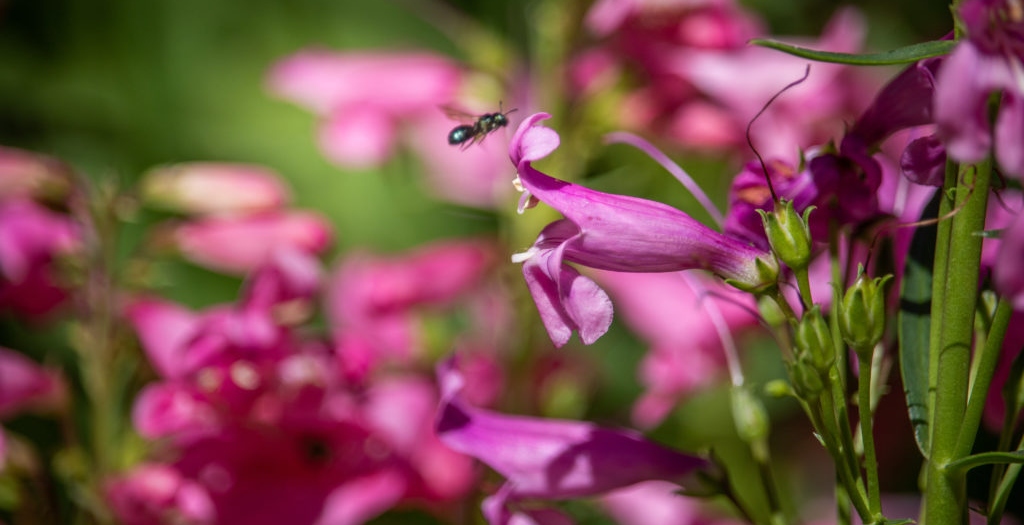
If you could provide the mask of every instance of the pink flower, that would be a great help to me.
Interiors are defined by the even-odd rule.
[[[934,102],[934,110],[939,135],[945,142],[948,153],[955,159],[965,162],[978,162],[994,149],[995,159],[1006,175],[1024,179],[1024,103],[1024,21],[1018,3],[1008,0],[968,0],[959,5],[959,13],[966,29],[967,39],[961,41],[947,59],[938,74]],[[1000,108],[993,127],[989,125],[988,99],[993,92],[1002,92]]]
[[[584,343],[592,343],[606,331],[611,321],[612,307],[605,293],[593,282],[565,263],[572,262],[603,270],[646,273],[701,269],[710,271],[738,286],[753,290],[765,289],[775,283],[779,266],[770,253],[733,237],[715,232],[681,211],[661,203],[628,196],[606,194],[555,179],[533,168],[531,162],[542,158],[558,147],[558,133],[537,124],[549,115],[541,113],[529,117],[518,129],[510,145],[510,159],[518,167],[519,180],[524,190],[521,208],[537,198],[560,212],[567,218],[547,225],[531,248],[514,259],[523,263],[523,273],[550,337],[557,346],[565,345],[574,329],[578,331]]]
[[[62,394],[62,389],[55,372],[46,369],[20,354],[7,348],[0,347],[0,420],[25,409],[35,407],[51,406],[58,402]]]
[[[141,184],[143,195],[148,202],[170,210],[188,214],[233,214],[258,212],[282,207],[290,198],[288,189],[279,175],[272,170],[256,165],[234,164],[207,162],[193,162],[160,167],[147,172]]]
[[[325,50],[305,50],[292,55],[275,65],[269,76],[270,89],[281,96],[309,108],[324,119],[320,135],[320,145],[330,160],[343,167],[364,168],[380,165],[392,155],[400,123],[425,112],[439,112],[438,107],[453,100],[461,82],[461,71],[444,57],[423,52],[394,53],[378,52],[333,52]]]
[[[81,229],[71,218],[51,211],[27,199],[15,198],[0,202],[0,305],[31,317],[43,315],[51,311],[63,302],[68,293],[58,283],[54,273],[54,262],[56,258],[72,254],[81,247]]]
[[[336,340],[342,344],[339,349],[345,356],[350,352],[363,353],[369,365],[380,360],[406,360],[422,347],[419,320],[425,310],[447,308],[479,286],[493,261],[491,249],[487,244],[476,241],[448,241],[422,247],[408,254],[386,258],[363,253],[355,253],[346,258],[337,269],[327,291],[327,312]]]
[[[183,525],[212,525],[216,520],[215,510],[209,495],[203,487],[193,481],[186,479],[172,466],[153,463],[142,463],[130,471],[107,481],[105,488],[106,496],[112,510],[119,520],[126,525],[178,524]]]
[[[801,78],[807,65],[805,60],[757,46],[749,46],[733,50],[694,50],[665,57],[666,69],[696,87],[700,93],[726,111],[732,120],[733,144],[739,148],[745,147],[744,131],[748,123],[774,94],[788,83]],[[752,129],[752,140],[762,156],[790,158],[799,148],[825,140],[842,129],[834,126],[844,116],[848,117],[861,102],[857,83],[851,79],[849,71],[841,65],[818,63],[812,67],[809,79],[789,90],[765,111]],[[829,51],[854,52],[859,49],[865,31],[862,17],[851,8],[837,13],[824,30],[820,40],[798,42],[794,39],[787,39],[800,45]],[[672,129],[686,130],[693,123],[679,121]]]
[[[317,213],[306,211],[275,211],[241,216],[201,218],[178,226],[172,232],[173,241],[184,257],[195,263],[212,269],[229,273],[242,274],[247,273],[268,262],[275,251],[282,249],[289,249],[314,254],[322,253],[328,248],[332,240],[332,230],[328,221]]]
[[[63,198],[70,188],[70,183],[68,179],[69,168],[54,158],[19,149],[0,146],[0,200],[34,198],[46,200]]]
[[[504,509],[522,500],[575,498],[600,494],[645,480],[662,480],[680,483],[708,464],[705,460],[662,447],[631,431],[607,429],[583,422],[503,415],[471,406],[462,401],[459,394],[464,380],[454,367],[451,359],[438,366],[439,381],[442,386],[442,398],[436,425],[438,436],[449,447],[481,460],[506,478],[506,484],[483,505],[491,523],[505,523],[507,516]]]
[[[1022,264],[1024,260],[1024,218],[1018,215],[1004,232],[1001,238],[997,256],[993,266],[993,282],[995,290],[1003,297],[1012,302],[1015,310],[1024,311],[1024,268]]]
[[[639,367],[640,380],[647,390],[633,408],[633,422],[641,428],[650,428],[660,423],[679,400],[695,390],[720,380],[725,368],[725,361],[721,329],[728,335],[757,326],[756,306],[752,297],[725,286],[719,282],[696,275],[683,275],[676,273],[649,274],[598,272],[594,276],[612,295],[625,322],[650,347]],[[694,289],[688,279],[705,288],[706,294]]]

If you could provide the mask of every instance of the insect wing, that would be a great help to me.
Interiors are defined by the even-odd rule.
[[[451,105],[443,105],[439,108],[451,119],[469,124],[475,123],[479,116]]]

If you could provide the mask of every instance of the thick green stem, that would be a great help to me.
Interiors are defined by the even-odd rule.
[[[935,375],[929,383],[937,387],[934,402],[933,430],[926,479],[924,516],[928,523],[945,525],[965,522],[967,509],[964,477],[947,469],[949,462],[959,459],[958,442],[966,411],[971,353],[982,239],[977,233],[983,231],[992,165],[987,162],[974,166],[961,167],[955,191],[958,213],[953,217],[948,247],[938,246],[935,267],[945,267],[947,278],[943,281],[936,279],[934,287],[944,287],[944,301],[933,303],[941,315],[932,317],[941,321],[940,337],[931,357],[936,358]]]

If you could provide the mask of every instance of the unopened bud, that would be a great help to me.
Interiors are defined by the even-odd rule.
[[[825,385],[821,371],[808,359],[800,358],[790,366],[790,374],[795,392],[801,399],[810,400],[817,399],[820,394],[824,391]]]
[[[862,358],[870,354],[875,345],[882,339],[886,327],[885,296],[884,285],[891,279],[892,275],[868,280],[862,270],[855,283],[846,291],[839,308],[839,326],[844,339]]]
[[[794,336],[794,344],[801,358],[808,360],[820,372],[826,372],[834,361],[834,344],[831,331],[827,323],[821,314],[819,305],[815,305],[812,309],[808,310],[797,325]]]
[[[736,387],[731,390],[731,405],[735,426],[740,439],[748,443],[762,442],[767,439],[769,432],[769,420],[766,409],[759,399],[748,390],[742,387]]]
[[[793,270],[801,270],[806,269],[811,259],[812,249],[812,242],[808,224],[809,214],[814,208],[808,207],[802,216],[794,209],[792,201],[780,200],[774,211],[757,210],[761,216],[767,238],[772,250],[781,261]]]
[[[221,214],[250,213],[280,208],[289,200],[289,192],[282,178],[273,170],[256,165],[203,162],[194,162],[158,167],[146,173],[141,184],[143,198],[146,204],[175,212],[190,214]]]

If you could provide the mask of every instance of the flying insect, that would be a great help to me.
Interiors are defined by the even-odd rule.
[[[502,112],[490,113],[475,116],[450,107],[441,108],[452,118],[467,120],[473,120],[472,124],[463,124],[455,127],[448,133],[448,144],[453,145],[460,145],[463,150],[474,144],[480,142],[490,133],[508,125],[509,121],[507,116],[517,109],[512,109],[507,112]]]

